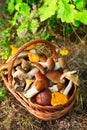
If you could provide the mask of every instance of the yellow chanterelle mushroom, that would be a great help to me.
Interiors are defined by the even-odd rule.
[[[53,106],[62,105],[68,102],[68,100],[67,96],[64,95],[64,94],[57,92],[53,92],[52,94],[51,105]]]

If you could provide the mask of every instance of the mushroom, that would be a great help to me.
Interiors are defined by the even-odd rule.
[[[32,68],[27,74],[26,72],[26,78],[31,79],[32,79],[32,77],[40,70],[36,68]]]
[[[48,58],[46,62],[39,62],[45,69],[46,67],[50,70],[54,69],[55,70],[59,70],[57,69],[63,68],[63,70],[66,66],[66,64],[63,58],[59,58],[58,60],[59,61],[54,63],[54,60],[52,58]]]
[[[40,73],[37,73],[35,74],[36,80],[31,86],[29,90],[26,91],[28,92],[23,93],[26,98],[31,98],[41,91],[42,90],[48,87],[49,85],[49,81],[44,75]]]
[[[10,63],[11,58],[8,62],[7,60],[6,63],[0,65],[0,71],[5,70],[7,69]],[[13,66],[14,67],[18,66],[21,62],[22,61],[18,58],[17,58],[14,63]]]
[[[24,71],[27,72],[30,70],[31,66],[30,62],[29,61],[22,58],[21,61],[22,61],[21,65],[22,69],[26,70]]]
[[[15,77],[20,79],[20,80],[24,79],[26,75],[25,71],[20,67],[22,66],[18,66],[17,65],[16,70],[18,70],[13,73],[12,74],[13,77],[15,78]]]
[[[46,89],[40,92],[40,93],[36,95],[35,100],[36,98],[36,103],[40,105],[47,106],[51,104],[51,94],[50,90]]]
[[[46,76],[50,81],[54,83],[58,83],[60,80],[60,78],[62,74],[60,71],[52,70],[54,71],[51,71],[47,72]],[[63,82],[62,79],[61,81]]]
[[[21,93],[24,89],[25,85],[25,80],[23,79],[24,80],[20,80],[17,78],[13,78],[12,83],[12,84],[17,91],[21,91]]]
[[[39,62],[39,64],[41,64],[45,69],[46,67],[50,70],[54,69],[55,65],[55,63],[53,59],[54,58],[49,57],[46,61],[47,62]]]
[[[72,87],[73,84],[72,81],[68,81],[70,82],[68,84],[63,92],[63,94],[67,96],[69,92]]]
[[[39,62],[40,59],[39,55],[31,52],[28,53],[29,61],[32,62]]]
[[[30,64],[40,70],[41,73],[43,74],[47,73],[46,72],[43,66],[37,62],[32,63]]]
[[[53,92],[52,94],[51,103],[52,106],[63,105],[68,102],[68,100],[67,96],[61,93],[57,92]]]
[[[24,91],[27,91],[32,83],[35,81],[31,79],[26,79],[26,85]]]
[[[72,81],[75,85],[79,86],[79,84],[78,75],[74,74],[77,72],[75,71],[67,71],[69,72],[65,72],[61,75],[60,80],[61,81],[65,80],[63,79],[65,78]]]
[[[65,85],[63,83],[57,82],[59,83],[52,85],[54,86],[48,87],[51,92],[61,91],[60,92],[65,88]]]

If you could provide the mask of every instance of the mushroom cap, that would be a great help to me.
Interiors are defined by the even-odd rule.
[[[58,61],[59,62],[61,67],[64,69],[66,67],[66,63],[64,59],[63,58],[59,58]]]
[[[51,94],[50,90],[46,89],[44,90],[38,94],[36,96],[36,103],[40,105],[47,106],[51,104]]]
[[[22,58],[21,61],[22,61],[21,65],[22,69],[23,69],[27,72],[30,70],[31,66],[31,65],[29,61]]]
[[[79,80],[78,75],[74,74],[77,72],[75,71],[69,71],[64,73],[63,73],[60,79],[61,81],[65,78],[71,81],[76,85],[79,86]]]
[[[54,69],[55,65],[55,63],[52,57],[49,57],[46,62],[47,62],[47,68],[50,70]]]
[[[42,87],[46,88],[49,87],[49,81],[46,76],[38,72],[35,74],[36,81],[38,81],[38,82],[37,82],[38,84],[42,84]],[[36,87],[38,87],[37,84]],[[39,89],[39,88],[36,88]],[[39,81],[41,81],[39,82]],[[42,82],[42,83],[41,83]]]
[[[49,71],[46,75],[47,78],[54,83],[58,83],[60,80],[60,78],[62,74],[60,71],[54,71],[56,70],[52,71]]]
[[[51,105],[53,106],[62,105],[68,102],[68,100],[67,96],[64,95],[64,94],[57,92],[53,92],[52,94]]]

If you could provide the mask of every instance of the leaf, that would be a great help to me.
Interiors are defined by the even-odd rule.
[[[57,3],[56,5],[57,1],[58,0],[50,0],[52,1],[48,0],[47,1],[45,0],[44,5],[40,8],[39,9],[40,20],[43,21],[47,20],[49,18],[53,15],[54,15],[56,10],[57,10]]]
[[[80,12],[78,11],[75,18],[77,19],[75,20],[78,20],[82,23],[86,25],[87,25],[87,10],[84,10]]]
[[[77,9],[81,11],[84,7],[85,9],[85,0],[73,0],[74,4],[75,4]]]
[[[21,3],[22,3],[22,0],[16,0],[16,4]]]
[[[8,4],[8,10],[10,14],[13,14],[14,10],[14,0],[11,0]]]
[[[33,34],[36,33],[37,30],[39,26],[39,23],[37,19],[32,19],[30,23],[29,29]]]
[[[63,0],[61,0],[59,3],[57,13],[57,17],[62,19],[60,20],[63,22],[70,23],[74,21],[76,10],[75,11],[75,6],[71,4],[69,4]]]

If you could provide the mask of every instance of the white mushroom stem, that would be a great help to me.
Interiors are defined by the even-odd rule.
[[[23,93],[26,98],[31,98],[38,93],[40,92],[36,89],[35,85],[35,81],[31,86],[32,87],[28,90],[26,91],[28,92]]]
[[[14,78],[15,78],[15,77],[20,79],[20,80],[24,78],[26,76],[24,72],[22,70],[18,69],[17,70],[17,71],[13,73],[12,74]]]
[[[33,68],[33,69],[29,71],[26,75],[26,78],[30,79],[40,70],[36,68]]]
[[[53,85],[52,87],[48,87],[48,88],[51,92],[55,92],[59,90],[58,89],[57,85]]]
[[[72,83],[73,85],[72,81],[69,81],[69,82],[64,91],[63,90],[63,94],[67,96],[69,92],[72,87]]]
[[[58,62],[56,62],[55,65],[54,70],[60,69],[61,67],[60,63]],[[45,68],[47,67],[47,62],[37,62],[40,64]]]

